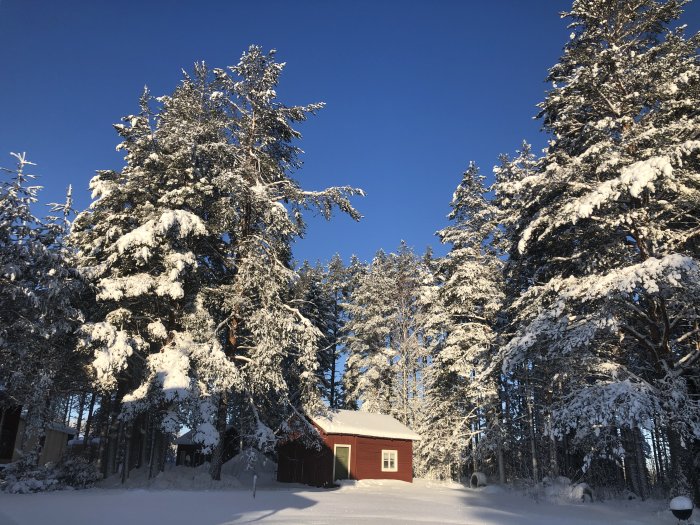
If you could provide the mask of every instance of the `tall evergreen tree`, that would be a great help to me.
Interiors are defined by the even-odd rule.
[[[426,317],[430,294],[434,284],[432,275],[427,267],[406,244],[402,243],[397,253],[386,255],[383,251],[378,252],[365,274],[360,276],[347,306],[349,317],[346,327],[348,355],[346,367],[347,403],[360,402],[362,410],[393,415],[405,424],[412,425],[416,419],[418,408],[422,402],[423,372],[427,350]]]
[[[486,445],[498,445],[500,437],[497,389],[497,374],[488,373],[494,351],[495,334],[494,328],[502,297],[500,282],[502,266],[493,242],[497,224],[497,217],[494,206],[487,200],[483,177],[473,162],[465,173],[453,196],[449,218],[453,223],[438,233],[442,242],[451,245],[451,250],[441,262],[440,269],[441,285],[433,303],[433,332],[444,334],[432,348],[431,363],[426,374],[425,400],[418,429],[423,438],[418,444],[419,467],[425,475],[441,478],[460,477],[468,455],[475,465],[481,464],[481,458],[493,455]]]
[[[0,384],[6,401],[26,408],[25,428],[19,449],[29,451],[23,460],[30,465],[36,465],[42,450],[46,428],[51,419],[51,401],[67,388],[68,378],[82,378],[81,360],[75,350],[74,332],[82,319],[82,313],[76,305],[82,287],[78,274],[70,267],[69,254],[63,243],[71,207],[70,190],[65,204],[53,205],[54,215],[43,220],[36,217],[30,208],[36,203],[40,187],[29,184],[35,177],[25,170],[33,164],[26,160],[25,154],[13,154],[19,163],[16,170],[1,170],[11,175],[11,180],[3,180],[0,189]]]
[[[263,449],[275,445],[275,432],[297,409],[322,410],[315,380],[318,331],[290,301],[289,292],[294,273],[290,265],[290,242],[304,231],[302,210],[316,206],[329,219],[334,205],[358,219],[346,196],[361,192],[351,188],[332,188],[316,192],[305,191],[289,176],[300,164],[294,140],[301,136],[291,126],[321,108],[321,104],[287,107],[276,101],[276,88],[283,66],[253,45],[236,66],[223,70],[197,65],[170,97],[159,97],[156,111],[147,92],[142,98],[141,111],[117,127],[127,154],[122,172],[99,172],[90,184],[97,199],[78,219],[72,235],[95,286],[102,316],[86,327],[86,347],[94,350],[95,383],[105,391],[116,391],[116,404],[125,403],[125,415],[156,410],[167,433],[192,410],[197,414],[198,440],[215,450],[211,476],[219,479],[223,444],[229,413],[237,415],[234,423],[248,442]],[[297,387],[290,392],[284,367],[296,370]]]
[[[319,378],[319,385],[330,408],[341,408],[342,398],[340,360],[343,349],[342,339],[346,317],[344,304],[347,300],[349,290],[348,273],[340,256],[336,254],[325,268],[319,265],[312,267],[306,261],[300,270],[296,296],[300,304],[299,309],[318,329],[322,335],[318,342]]]
[[[573,433],[572,441],[592,457],[625,453],[626,462],[635,463],[634,488],[644,496],[646,491],[645,461],[639,459],[640,439],[624,440],[625,431],[634,434],[656,422],[668,437],[671,453],[671,481],[677,482],[674,492],[685,491],[687,444],[699,436],[700,408],[687,377],[697,354],[695,325],[699,278],[697,244],[699,191],[697,150],[699,65],[697,59],[698,35],[685,39],[681,29],[670,29],[685,1],[638,1],[577,0],[568,14],[573,32],[560,62],[549,71],[553,88],[540,106],[545,129],[554,135],[538,176],[528,179],[530,199],[521,207],[524,218],[517,249],[530,286],[513,305],[518,328],[502,354],[507,371],[528,362],[535,368],[546,362],[552,371],[546,388],[555,393],[550,408],[553,433],[562,437]]]
[[[522,293],[532,285],[531,267],[526,257],[521,255],[517,248],[521,233],[528,224],[527,208],[536,209],[539,204],[537,189],[541,181],[540,169],[541,161],[533,153],[530,144],[524,141],[515,156],[501,155],[499,165],[495,166],[494,203],[498,211],[499,228],[495,238],[499,248],[507,256],[503,270],[504,308],[498,318],[498,332],[501,345],[511,338],[517,325],[518,307],[514,305]],[[545,434],[543,420],[548,389],[548,377],[553,373],[546,364],[541,362],[535,367],[532,360],[526,359],[518,365],[509,369],[501,385],[501,395],[503,399],[505,427],[503,449],[514,453],[507,454],[505,467],[509,476],[532,479],[536,482],[542,478],[543,468],[542,454],[549,444],[550,457],[556,459],[555,437]],[[547,474],[554,476],[560,475],[556,468],[548,468]],[[494,366],[501,366],[501,361],[495,359]]]

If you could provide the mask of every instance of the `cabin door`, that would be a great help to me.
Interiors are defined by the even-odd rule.
[[[334,473],[333,480],[344,479],[349,479],[350,469],[350,457],[351,447],[348,445],[334,445]]]

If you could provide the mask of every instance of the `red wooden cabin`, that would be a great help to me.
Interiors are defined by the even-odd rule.
[[[391,416],[358,411],[337,410],[329,412],[328,417],[311,418],[312,423],[319,430],[323,443],[320,450],[306,449],[300,442],[293,440],[280,445],[278,449],[278,481],[303,483],[316,486],[330,486],[338,479],[391,479],[413,482],[412,451],[413,441],[420,439],[419,435],[414,432]]]

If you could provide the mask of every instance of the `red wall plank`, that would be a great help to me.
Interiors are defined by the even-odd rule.
[[[413,478],[412,465],[412,441],[337,434],[329,435],[324,434],[323,439],[331,452],[337,444],[351,445],[350,474],[352,479],[394,479],[412,482]],[[382,463],[382,450],[396,450],[398,457],[398,472],[385,472],[381,471]]]
[[[368,479],[394,479],[409,482],[413,481],[412,464],[412,441],[369,437],[344,434],[326,434],[321,432],[324,445],[320,451],[305,449],[298,441],[291,441],[278,447],[278,480],[286,482],[299,482],[317,486],[328,486],[333,484],[334,445],[350,445],[350,477],[357,480]],[[396,450],[398,458],[398,472],[382,472],[382,450]]]

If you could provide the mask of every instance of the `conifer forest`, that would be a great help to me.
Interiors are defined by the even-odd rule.
[[[390,415],[422,436],[412,447],[415,477],[457,481],[479,471],[495,483],[528,486],[561,476],[618,494],[632,493],[640,499],[687,496],[700,503],[700,38],[683,26],[686,0],[572,0],[562,21],[571,30],[558,62],[541,75],[547,82],[536,116],[549,142],[541,152],[526,138],[521,144],[504,144],[493,169],[475,164],[464,150],[464,173],[454,173],[454,193],[435,214],[450,211],[437,235],[447,254],[418,251],[405,242],[379,247],[371,260],[343,259],[331,245],[325,262],[294,260],[293,243],[307,234],[305,213],[362,220],[363,189],[351,185],[310,190],[303,186],[301,123],[323,111],[324,104],[289,105],[281,75],[285,67],[274,51],[252,44],[232,66],[195,63],[167,95],[144,90],[132,113],[114,125],[123,159],[122,169],[97,171],[90,182],[91,202],[86,210],[74,210],[75,185],[46,215],[40,185],[44,174],[30,154],[5,152],[0,175],[0,406],[3,421],[20,409],[24,423],[17,442],[22,453],[0,472],[0,488],[20,479],[64,480],[77,488],[114,475],[126,481],[136,468],[155,478],[171,460],[176,438],[186,431],[208,460],[211,480],[221,480],[228,431],[234,429],[238,443],[273,458],[280,443],[292,435],[314,448],[319,434],[306,416],[344,408]],[[52,423],[74,428],[69,453],[56,465],[42,466],[40,458]]]

